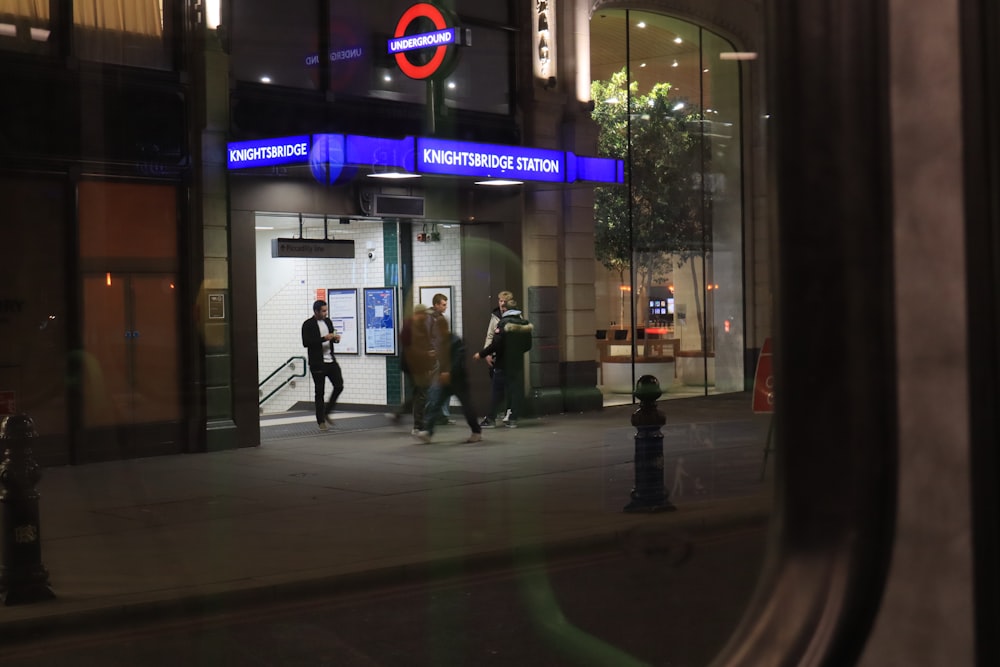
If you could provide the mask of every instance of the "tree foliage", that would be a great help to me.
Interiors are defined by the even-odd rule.
[[[637,285],[640,289],[662,279],[671,268],[669,259],[672,255],[682,262],[702,249],[703,220],[708,203],[702,200],[701,174],[708,169],[707,161],[710,157],[700,133],[700,112],[695,106],[670,94],[670,83],[658,83],[646,94],[639,94],[636,82],[631,82],[626,91],[626,70],[622,69],[606,80],[593,81],[591,93],[596,106],[591,116],[599,126],[598,143],[599,155],[625,159],[626,187],[600,188],[595,192],[595,256],[607,269],[618,272],[623,281],[634,260]],[[631,160],[628,152],[631,136]]]

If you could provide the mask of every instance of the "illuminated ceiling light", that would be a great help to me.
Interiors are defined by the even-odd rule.
[[[265,75],[260,77],[260,82],[263,83],[268,84],[272,82],[272,78],[266,75]]]
[[[390,82],[393,80],[392,79],[391,75],[387,73],[383,76],[383,80],[386,82]]]
[[[450,81],[450,82],[447,83],[447,87],[450,89],[454,90],[456,88],[456,84],[455,83]]]
[[[756,60],[758,56],[757,52],[721,52],[719,55],[720,60],[730,60],[745,61]]]
[[[272,230],[275,228],[272,226],[255,226],[255,230]]]
[[[679,65],[678,61],[675,59],[674,59],[671,65],[673,67],[678,67]]]
[[[704,68],[703,71],[703,73],[708,73],[710,71],[709,68]]]
[[[638,28],[644,28],[646,27],[646,23],[644,21],[640,21],[636,24]]]
[[[677,44],[681,44],[683,40],[682,39],[680,36],[676,36],[673,41]]]
[[[644,62],[640,64],[640,68],[644,68],[648,65]]]
[[[391,172],[372,173],[367,175],[368,177],[373,178],[396,180],[405,179],[420,178],[422,175],[408,172],[391,171]]]
[[[475,185],[494,186],[504,186],[519,185],[523,184],[523,181],[506,179],[491,179],[489,180],[475,181]]]

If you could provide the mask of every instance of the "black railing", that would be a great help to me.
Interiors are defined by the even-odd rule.
[[[260,407],[267,400],[291,382],[298,377],[305,377],[306,373],[306,360],[304,356],[293,356],[288,359],[259,383],[259,390],[262,391],[262,387],[275,376],[283,370],[291,366],[291,370],[295,370],[294,361],[300,361],[301,372],[292,374],[287,377],[276,387],[267,394],[261,397],[258,404]]]

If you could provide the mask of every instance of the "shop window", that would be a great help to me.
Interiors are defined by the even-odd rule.
[[[600,10],[591,21],[592,66],[593,117],[599,128],[599,153],[626,160],[628,188],[598,188],[595,192],[595,237],[599,267],[597,322],[619,322],[622,329],[645,328],[646,333],[673,340],[674,369],[664,368],[666,396],[744,391],[745,387],[743,324],[741,141],[739,64],[719,56],[734,49],[727,41],[691,23],[653,13],[622,10]],[[642,346],[636,348],[632,362],[652,363]]]
[[[132,0],[128,2],[117,0],[74,0],[73,5],[74,38],[73,43],[76,56],[83,60],[159,69],[167,69],[171,66],[166,37],[167,33],[164,10],[164,0]]]
[[[49,0],[1,0],[0,5],[0,49],[39,54],[49,53],[51,48],[51,21]]]

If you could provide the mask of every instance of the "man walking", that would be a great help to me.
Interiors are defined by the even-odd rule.
[[[442,380],[441,391],[435,394],[434,400],[429,401],[424,429],[417,433],[416,437],[426,443],[431,442],[437,420],[441,413],[442,407],[447,404],[453,394],[462,404],[464,417],[472,432],[466,442],[471,444],[482,441],[481,429],[476,412],[470,400],[465,358],[466,350],[463,340],[452,332],[450,336],[450,371],[447,377],[447,382]]]
[[[315,402],[316,418],[320,431],[326,431],[334,422],[332,415],[338,398],[344,390],[344,383],[341,369],[335,358],[333,345],[341,340],[328,316],[328,304],[322,300],[316,300],[313,305],[313,316],[303,322],[301,332],[303,346],[308,350],[308,362],[315,389]],[[333,384],[333,390],[328,401],[324,403],[325,384],[327,379]]]
[[[523,355],[531,349],[533,325],[523,317],[515,299],[510,298],[501,306],[502,314],[495,330],[492,342],[474,355],[474,359],[483,359],[495,353],[495,360],[492,386],[490,411],[481,423],[482,428],[492,428],[496,427],[495,418],[506,398],[510,400],[511,411],[506,426],[510,428],[517,428],[517,420],[522,408],[524,389]]]

